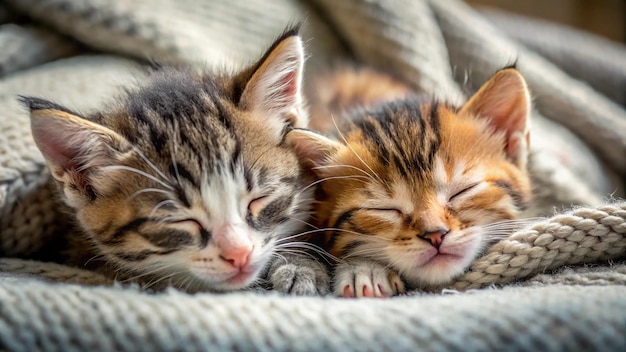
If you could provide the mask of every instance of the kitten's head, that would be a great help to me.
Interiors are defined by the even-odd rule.
[[[342,258],[363,257],[377,260],[397,270],[413,285],[433,285],[443,283],[463,272],[496,230],[503,230],[504,225],[487,225],[517,218],[527,205],[530,197],[530,184],[526,169],[530,99],[525,81],[517,70],[510,68],[497,72],[460,110],[436,103],[408,100],[382,105],[375,109],[355,115],[344,131],[342,144],[306,130],[294,130],[288,134],[287,140],[295,145],[302,161],[314,170],[320,180],[319,203],[315,212],[321,227],[333,228],[327,239],[332,253]]]
[[[171,280],[175,284],[226,290],[242,288],[252,283],[273,254],[276,241],[299,230],[303,221],[309,214],[312,195],[302,192],[310,181],[304,178],[296,156],[283,139],[289,126],[306,126],[300,91],[303,66],[303,46],[296,29],[284,33],[257,63],[235,75],[217,75],[182,69],[164,69],[153,74],[147,84],[130,92],[113,109],[83,117],[61,106],[37,98],[22,98],[31,110],[31,124],[34,140],[43,154],[67,204],[75,210],[77,220],[101,255],[120,270],[128,269],[134,274]]]

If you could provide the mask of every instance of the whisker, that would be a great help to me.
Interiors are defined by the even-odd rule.
[[[283,264],[288,264],[288,260],[281,254],[277,252],[273,252],[275,253],[272,253],[272,257],[279,257],[279,259],[283,259],[281,260],[285,263]]]
[[[291,249],[287,250],[284,250],[281,252],[286,253],[295,254],[304,255],[309,257],[313,259],[313,260],[317,260],[317,258],[310,253],[306,252],[308,251],[303,251]]]
[[[366,236],[371,239],[377,241],[385,241],[392,242],[392,239],[385,238],[378,236],[374,236],[350,230],[338,228],[328,227],[330,228],[318,228],[288,236],[277,240],[275,243],[278,244],[303,236],[319,232],[332,231],[336,231],[343,232],[360,236]]]
[[[320,229],[321,228],[314,228],[316,229],[306,231],[304,232],[297,233],[289,236],[278,239],[274,243],[279,244],[286,242],[290,240],[311,234],[321,232],[323,232],[329,229],[324,228]]]
[[[87,260],[83,265],[83,266],[87,266],[87,264],[91,262],[93,260],[94,260],[105,257],[104,254],[98,254],[94,256]]]
[[[501,240],[507,238],[508,238],[512,235],[510,234],[502,234],[500,235],[492,234],[490,235],[483,235],[482,237],[486,240],[492,241],[495,240]]]
[[[316,185],[324,181],[335,179],[363,179],[367,180],[371,179],[365,176],[353,175],[351,176],[333,176],[320,179],[313,182],[304,188],[301,192],[303,192],[311,187]]]
[[[350,230],[338,228],[329,228],[326,230],[343,232],[355,235],[367,237],[367,238],[372,240],[373,241],[382,241],[393,242],[393,239],[391,239],[379,236],[366,234]]]
[[[138,148],[135,147],[134,150],[144,161],[149,166],[162,178],[167,181],[168,179],[168,177],[161,172]]]
[[[306,221],[299,219],[295,217],[288,217],[288,219],[297,221],[306,225],[313,228],[318,229],[316,226]]]
[[[157,211],[162,207],[168,204],[172,204],[175,206],[176,206],[176,202],[172,200],[168,199],[166,200],[164,200],[156,204],[153,208],[148,217],[151,218],[152,218]]]
[[[163,269],[164,269],[168,266],[165,266],[165,268],[157,268],[144,272],[136,274],[137,275],[128,276],[128,275],[133,272],[124,268],[118,268],[116,271],[119,273],[125,274],[122,279],[117,280],[122,283],[134,282],[138,279],[142,278],[143,277],[150,276],[155,274]]]
[[[507,220],[481,225],[481,227],[486,228],[490,228],[499,226],[504,225],[511,225],[521,227],[541,220],[545,220],[545,218],[541,217],[535,217],[531,218]]]
[[[336,129],[338,133],[343,140],[345,144],[353,153],[372,173],[380,183],[384,185],[386,183],[382,181],[382,180],[376,173],[361,157],[348,142],[346,137],[345,136],[340,130],[333,115],[331,115],[331,118]],[[371,174],[370,177],[372,177]]]
[[[340,167],[354,169],[362,173],[367,176],[371,179],[376,180],[372,175],[361,168],[351,165],[344,164],[340,165],[323,165],[311,168],[313,170],[329,168],[338,168]]]
[[[179,172],[177,163],[175,157],[175,155],[177,151],[177,141],[176,143],[177,134],[173,133],[174,142],[173,145],[173,151],[170,151],[172,164],[174,170],[177,183],[180,187],[182,184]],[[176,121],[174,131],[178,130],[178,127]]]
[[[151,275],[169,269],[169,268],[178,266],[185,263],[187,260],[181,259],[182,260],[156,263],[149,265],[149,269],[150,269],[136,275],[125,278],[122,282],[134,281],[139,278]],[[122,269],[124,268],[119,268]]]
[[[507,232],[511,233],[519,230],[524,227],[522,226],[518,227],[503,227],[493,228],[483,229],[483,233],[498,233]]]
[[[161,281],[169,279],[178,274],[182,273],[184,271],[178,271],[180,272],[175,272],[170,274],[154,280],[151,282],[150,282],[143,286],[144,289],[148,289],[152,287]]]
[[[185,275],[182,277],[176,277],[172,279],[175,280],[171,282],[172,286],[173,286],[182,290],[187,291],[188,291],[190,282],[193,278],[192,275]]]
[[[119,281],[122,282],[131,282],[143,277],[152,275],[164,270],[168,268],[173,266],[173,264],[164,264],[159,266],[133,276],[129,276]]]
[[[353,251],[342,257],[344,261],[351,258],[357,258],[365,256],[365,258],[369,259],[376,260],[384,259],[386,257],[380,253],[381,249],[379,248],[364,248],[366,249],[357,250]]]
[[[123,165],[112,165],[108,166],[104,166],[103,169],[120,170],[130,171],[143,176],[153,181],[158,183],[166,188],[170,190],[174,190],[174,188],[166,183],[158,179],[154,176],[141,170],[131,167]]]
[[[276,247],[278,251],[279,250],[286,248],[297,248],[308,249],[313,251],[321,255],[323,255],[330,258],[334,260],[338,260],[340,259],[331,254],[324,249],[318,246],[311,243],[305,242],[292,242],[290,243],[286,243]]]
[[[195,289],[193,290],[197,289],[198,284],[197,286],[196,284],[200,279],[192,275],[187,275],[186,283],[182,285],[178,286],[182,288],[183,288],[184,291],[190,291],[192,285],[195,285]]]
[[[160,193],[168,195],[170,194],[169,192],[161,189],[155,188],[144,188],[133,193],[129,198],[130,199],[131,199],[141,194],[151,192]]]

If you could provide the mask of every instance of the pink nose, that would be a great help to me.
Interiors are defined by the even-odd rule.
[[[249,231],[246,224],[232,223],[226,223],[214,230],[213,237],[220,252],[220,258],[231,265],[239,269],[243,268],[249,264],[250,258],[254,248],[254,246],[249,237]]]
[[[245,267],[249,262],[250,258],[253,248],[252,246],[243,246],[234,248],[222,249],[221,253],[220,258],[233,266],[241,269]]]
[[[438,229],[434,231],[427,231],[423,234],[419,236],[421,238],[425,240],[428,240],[431,244],[433,246],[438,249],[441,245],[443,241],[445,236],[448,232],[448,230],[446,229]]]

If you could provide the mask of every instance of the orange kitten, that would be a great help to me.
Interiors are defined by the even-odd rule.
[[[388,296],[404,291],[404,282],[413,287],[426,287],[444,284],[463,272],[489,241],[502,236],[511,225],[507,221],[518,218],[531,200],[531,185],[526,170],[529,135],[530,96],[524,79],[515,68],[507,68],[498,72],[460,109],[432,100],[421,100],[416,96],[382,103],[336,116],[341,134],[334,140],[308,130],[296,129],[287,134],[287,140],[295,146],[304,165],[312,169],[320,181],[315,212],[317,225],[325,230],[324,247],[340,260],[334,275],[334,290],[336,294],[346,296]],[[370,85],[377,85],[376,76],[371,76]],[[383,97],[370,98],[374,101],[384,101]]]

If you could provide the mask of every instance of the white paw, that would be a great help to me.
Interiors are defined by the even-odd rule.
[[[335,269],[334,278],[334,291],[337,296],[348,297],[388,297],[405,292],[404,284],[398,274],[382,265],[372,261],[361,260],[338,264]]]

